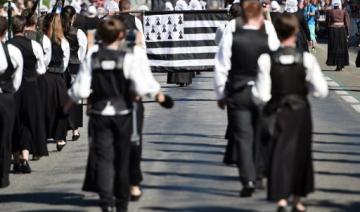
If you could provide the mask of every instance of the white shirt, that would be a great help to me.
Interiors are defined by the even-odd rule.
[[[18,90],[20,86],[22,81],[23,69],[23,59],[22,54],[18,48],[11,44],[9,44],[7,45],[11,62],[15,70],[13,81],[13,86],[16,92]],[[4,57],[2,57],[0,56],[2,62],[1,63],[5,62],[7,63],[6,57],[4,51]],[[0,70],[0,75],[4,73],[6,71],[4,70]],[[0,88],[0,93],[2,93],[2,91]],[[2,49],[2,45],[0,45],[1,47]]]
[[[132,83],[132,88],[137,95],[142,96],[149,95],[154,97],[160,90],[160,85],[155,79],[152,74],[146,52],[144,48],[135,45],[133,53],[126,53],[124,60],[124,69],[123,69],[125,78],[130,80]],[[100,46],[96,45],[89,51],[84,62],[82,64],[79,72],[72,87],[69,91],[69,95],[73,100],[77,102],[82,98],[88,98],[91,93],[91,82],[92,78],[91,59],[92,54],[99,51],[99,47]],[[102,115],[114,115],[113,110],[107,110],[113,112],[107,113],[102,113]]]
[[[198,1],[200,0],[190,0],[189,5],[189,9],[192,10],[202,10],[202,6],[200,2]]]
[[[52,52],[51,43],[50,39],[45,35],[43,37],[42,45],[44,53],[44,63],[46,67],[48,66],[51,60],[51,56]]]
[[[78,57],[81,63],[82,62],[83,62],[85,58],[87,49],[88,42],[86,34],[80,29],[78,29],[77,32],[77,38],[79,45],[78,53]]]
[[[64,38],[61,41],[61,47],[63,51],[63,60],[64,68],[62,73],[65,72],[67,67],[68,67],[70,56],[70,46],[68,41]]]
[[[215,57],[215,70],[214,85],[216,94],[218,100],[224,98],[224,92],[226,81],[227,81],[228,73],[231,68],[232,47],[233,39],[233,33],[236,29],[236,19],[232,19],[226,27],[223,34],[219,47],[218,51]],[[270,50],[274,51],[278,49],[280,45],[276,32],[273,25],[270,21],[265,21],[265,30],[268,35],[268,43]],[[244,26],[242,28],[251,29],[251,27]],[[258,29],[253,29],[256,30]]]
[[[118,12],[119,10],[119,3],[115,1],[111,0],[106,0],[104,3],[104,9],[108,12]]]
[[[8,65],[6,60],[2,60],[0,63],[0,74],[4,72],[7,68]],[[2,45],[0,45],[0,58],[6,58],[5,55],[5,53]]]
[[[306,70],[306,80],[308,87],[310,93],[315,97],[321,98],[325,98],[328,94],[328,87],[327,83],[322,74],[321,69],[315,57],[311,54],[307,52],[304,52],[303,59],[304,66]],[[271,78],[270,74],[271,66],[271,59],[269,54],[263,54],[259,57],[258,62],[259,70],[255,84],[252,88],[252,92],[254,100],[257,104],[263,104],[267,102],[271,99]],[[287,56],[279,59],[282,64],[288,64],[293,63],[294,59],[292,56]]]
[[[46,70],[46,68],[44,60],[44,52],[42,47],[37,41],[31,40],[31,44],[32,46],[33,52],[37,60],[36,65],[36,70],[39,75],[45,74]],[[28,58],[22,58],[25,60]]]

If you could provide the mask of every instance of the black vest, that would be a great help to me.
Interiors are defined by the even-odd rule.
[[[231,68],[229,72],[228,79],[226,87],[226,92],[230,94],[231,93],[239,91],[246,87],[248,82],[256,79],[258,66],[257,61],[260,55],[264,53],[268,53],[270,51],[268,45],[268,38],[267,34],[258,30],[251,30],[243,29],[241,26],[237,25],[234,33],[233,34],[232,51],[231,64]]]
[[[29,39],[25,37],[21,36],[15,36],[15,37],[8,41],[8,43],[13,45],[17,47],[21,51],[23,58],[24,63],[23,66],[23,80],[29,81],[33,81],[37,79],[38,75],[37,71],[36,70],[37,63],[37,59],[35,55],[34,54],[32,46],[32,41]]]
[[[32,31],[25,31],[25,37],[31,40],[37,41],[43,48],[43,37],[44,35],[40,32],[36,31],[38,32]]]
[[[8,66],[4,73],[0,75],[0,89],[1,89],[3,93],[14,93],[15,91],[15,89],[13,85],[13,81],[15,73],[15,69],[11,61],[7,45],[2,43],[1,44],[3,47],[8,65]]]
[[[92,63],[92,79],[91,86],[92,92],[89,98],[90,109],[89,112],[94,111],[101,112],[105,107],[109,101],[115,108],[117,112],[127,110],[131,108],[132,102],[130,95],[130,81],[125,78],[123,70],[123,65],[126,52],[124,51],[104,49],[100,49],[99,51],[93,54],[91,59]],[[105,63],[113,63],[114,68],[110,69],[104,69],[103,65],[101,65]]]
[[[62,73],[64,69],[64,65],[63,58],[64,54],[62,48],[61,49],[61,44],[57,44],[57,43],[53,41],[52,44],[52,49],[51,60],[48,66],[48,72],[57,73]]]
[[[79,45],[78,36],[77,38],[77,33],[79,29],[78,29],[74,27],[70,27],[70,29],[68,33],[65,36],[69,43],[70,47],[70,56],[69,63],[72,64],[79,64],[81,63],[78,56],[78,51],[80,46]]]
[[[276,108],[286,106],[288,106],[293,109],[301,108],[307,104],[307,100],[306,97],[308,92],[306,80],[306,70],[303,63],[303,54],[301,51],[294,48],[281,48],[275,52],[271,53],[271,72],[270,70],[272,89],[271,87],[272,98],[269,103],[271,106],[271,108]],[[282,64],[280,60],[280,56],[288,55],[294,57],[294,62],[290,64]]]

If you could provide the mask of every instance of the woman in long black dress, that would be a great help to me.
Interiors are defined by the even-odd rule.
[[[52,45],[52,53],[51,60],[46,73],[45,78],[47,90],[45,108],[47,132],[48,138],[52,138],[56,143],[58,152],[66,145],[67,117],[63,109],[68,99],[67,88],[65,80],[64,73],[68,65],[70,54],[70,49],[68,41],[65,38],[62,27],[60,15],[56,14],[49,14],[45,17],[44,24],[44,33],[51,39]]]
[[[82,30],[72,26],[75,20],[76,14],[75,9],[71,6],[66,6],[63,10],[61,15],[64,34],[70,45],[70,56],[68,68],[66,72],[65,72],[67,87],[70,88],[73,80],[78,72],[80,68],[80,64],[84,61],[86,53],[87,47],[87,38],[85,34]],[[73,131],[72,140],[77,140],[80,136],[78,128],[83,127],[83,108],[82,104],[77,104],[70,112],[68,120],[68,129]]]
[[[329,11],[328,16],[329,35],[328,44],[328,51],[326,64],[329,66],[336,66],[336,71],[341,71],[345,66],[349,65],[349,56],[348,49],[347,36],[349,35],[349,31],[350,21],[348,13],[343,9],[341,9],[341,1],[333,1],[333,9]]]
[[[296,33],[298,32],[299,26],[297,18],[290,14],[285,14],[277,19],[274,24],[282,45],[277,51],[261,55],[258,60],[259,72],[254,86],[252,92],[255,100],[259,103],[263,103],[268,102],[265,108],[265,114],[271,114],[276,115],[275,128],[271,143],[271,152],[268,189],[268,200],[277,201],[278,211],[282,212],[286,211],[287,202],[289,197],[293,196],[293,211],[305,211],[306,209],[300,200],[300,197],[304,197],[309,193],[314,191],[314,177],[312,161],[312,125],[310,105],[307,96],[308,92],[312,93],[315,97],[324,98],[329,94],[327,84],[322,74],[321,69],[315,57],[311,53],[299,51],[296,47]]]

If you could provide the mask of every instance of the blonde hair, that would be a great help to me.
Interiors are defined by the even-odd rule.
[[[56,14],[51,18],[51,22],[49,22],[49,25],[48,25],[46,30],[45,33],[51,40],[51,41],[56,43],[60,45],[61,44],[61,40],[64,38],[64,34],[62,24],[60,15]]]

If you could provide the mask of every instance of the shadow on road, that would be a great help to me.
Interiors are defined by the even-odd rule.
[[[336,212],[345,212],[343,211],[350,212],[359,212],[360,210],[360,202],[352,202],[348,204],[339,204],[333,201],[327,200],[308,200],[306,201],[307,205],[317,207],[326,208],[329,210],[327,211]]]
[[[316,174],[323,175],[338,176],[342,176],[351,177],[360,178],[360,173],[343,173],[335,172],[321,171],[317,171]]]
[[[315,141],[312,143],[317,144],[333,145],[339,145],[354,146],[359,146],[360,142],[345,142],[339,141],[341,142],[324,141]]]
[[[147,171],[149,172],[143,172],[149,175],[162,177],[166,176],[165,177],[169,176],[172,177],[179,177],[190,178],[206,180],[227,181],[234,181],[234,182],[238,181],[239,178],[235,176],[224,176],[218,175],[204,174],[188,173],[184,173],[166,172],[153,172]]]
[[[75,193],[53,192],[40,192],[36,193],[28,193],[8,194],[4,194],[0,195],[0,203],[8,203],[12,202],[25,203],[35,203],[39,204],[58,205],[69,205],[87,207],[97,206],[97,201],[95,200],[88,200],[84,199],[84,195]]]
[[[159,149],[158,151],[169,153],[188,153],[201,154],[218,155],[223,155],[224,153],[224,151],[213,151],[209,150],[211,151],[205,150],[181,150],[165,149]]]
[[[193,159],[189,160],[179,159],[161,159],[147,158],[143,158],[142,161],[145,162],[157,162],[172,163],[176,163],[193,164],[211,165],[220,166],[225,166],[220,162],[216,161],[200,160]]]
[[[356,156],[360,156],[360,152],[354,152],[338,151],[329,151],[317,150],[313,150],[314,153],[319,153],[330,154],[334,154],[349,155]]]
[[[357,164],[360,164],[360,161],[359,160],[355,160],[339,159],[329,159],[325,158],[327,159],[323,158],[314,158],[314,161],[317,162],[326,162],[341,163]]]
[[[177,133],[169,132],[165,133],[159,132],[146,132],[142,134],[144,135],[148,135],[165,136],[178,136],[195,137],[207,138],[220,139],[224,139],[224,135],[212,135],[196,133]]]
[[[360,137],[360,134],[354,133],[345,133],[329,132],[313,132],[314,135],[322,135],[337,136],[352,137]]]
[[[162,207],[144,207],[140,208],[143,209],[147,211],[162,211],[181,212],[255,212],[255,210],[241,209],[237,208],[223,207],[219,207],[213,206],[215,207],[210,207],[202,206],[204,207],[199,206],[195,206],[193,207],[178,208]]]

